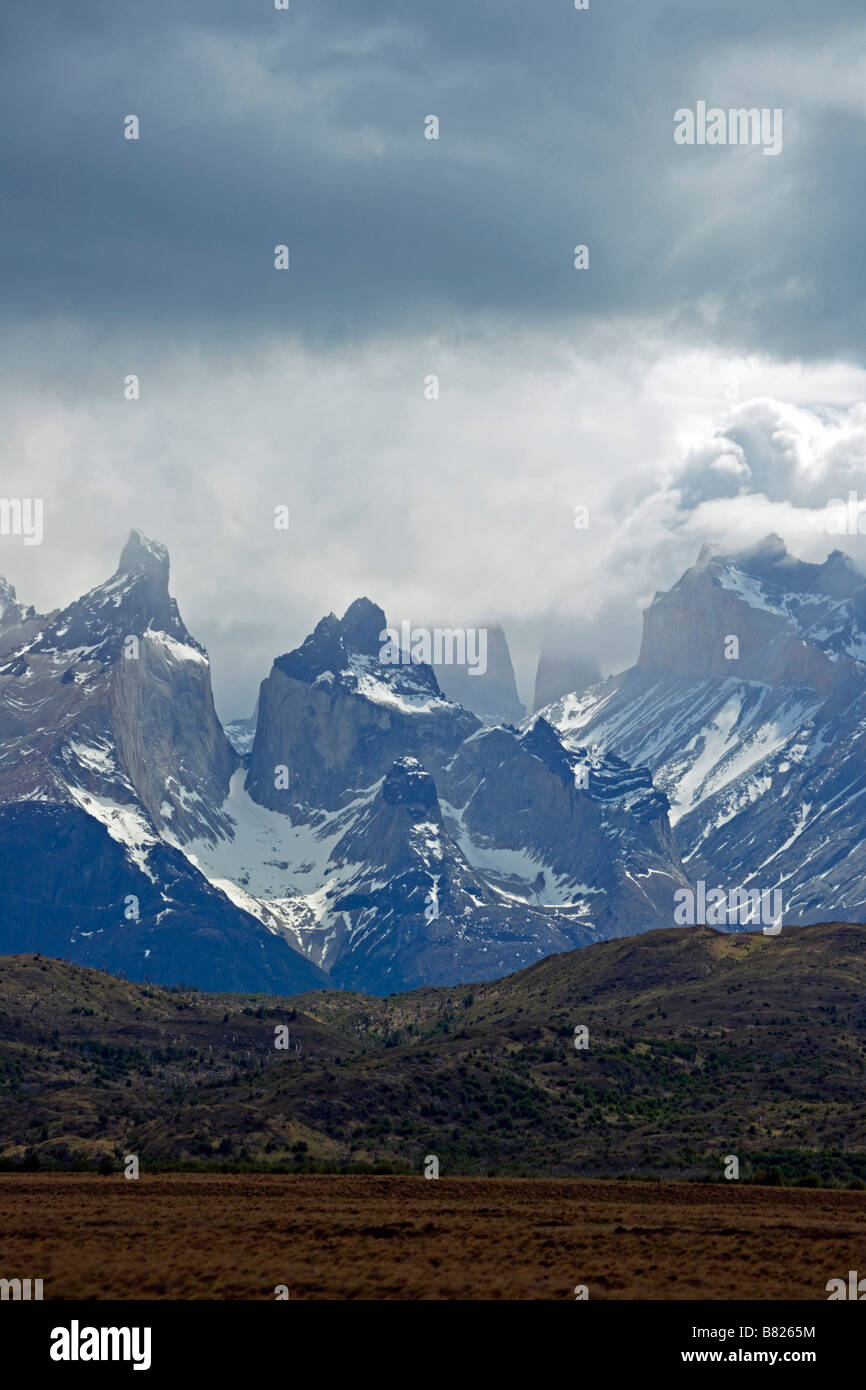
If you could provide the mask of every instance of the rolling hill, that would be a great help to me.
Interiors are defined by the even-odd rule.
[[[144,1168],[189,1163],[286,1165],[296,1168],[385,1163],[420,1173],[426,1154],[438,1155],[442,1173],[720,1177],[726,1155],[739,1157],[742,1176],[848,1182],[866,1179],[866,926],[836,923],[784,930],[778,938],[706,928],[664,929],[552,956],[512,976],[482,984],[427,988],[382,998],[329,990],[280,999],[270,995],[211,995],[130,982],[76,965],[32,955],[0,958],[0,1165],[117,1167],[125,1154],[136,1153]],[[575,1048],[575,1028],[588,1028],[588,1048]]]

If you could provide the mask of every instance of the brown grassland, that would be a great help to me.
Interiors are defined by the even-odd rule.
[[[447,1178],[353,1175],[144,1174],[137,1180],[90,1174],[0,1174],[0,1277],[43,1278],[45,1299],[274,1299],[276,1286],[288,1286],[290,1299],[445,1300],[573,1299],[576,1284],[587,1285],[590,1299],[826,1299],[826,1280],[866,1266],[866,1192],[579,1179]]]

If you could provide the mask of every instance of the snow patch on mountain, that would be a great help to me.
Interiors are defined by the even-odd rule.
[[[337,812],[320,814],[314,821],[293,821],[288,815],[265,808],[252,799],[244,787],[245,772],[240,768],[232,776],[228,795],[220,809],[233,829],[214,840],[203,837],[179,846],[196,868],[238,906],[253,914],[270,929],[289,935],[297,946],[308,952],[311,934],[319,935],[328,910],[327,897],[346,877],[331,861],[332,853],[349,826],[378,790],[374,787]]]
[[[167,633],[147,627],[144,635],[149,641],[163,648],[171,658],[177,661],[193,661],[208,667],[209,661],[206,653],[194,646],[189,642],[181,642]]]
[[[70,798],[86,812],[103,825],[114,840],[123,845],[133,863],[153,882],[157,880],[148,863],[149,851],[159,842],[159,838],[138,807],[128,804],[119,804],[106,797],[96,795],[81,788],[70,786]]]

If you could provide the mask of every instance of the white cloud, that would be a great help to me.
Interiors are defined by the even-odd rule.
[[[539,620],[551,610],[567,615],[595,643],[608,669],[631,663],[637,651],[641,606],[690,564],[704,539],[732,549],[775,529],[811,559],[842,543],[857,553],[861,537],[827,539],[816,531],[816,511],[862,478],[866,425],[866,373],[847,363],[802,367],[704,352],[676,353],[650,332],[617,342],[611,332],[584,338],[580,348],[546,335],[475,334],[464,338],[390,341],[361,348],[313,352],[280,340],[211,359],[180,346],[171,355],[64,326],[66,374],[54,375],[51,342],[20,360],[0,389],[6,427],[5,495],[43,496],[46,507],[46,543],[25,549],[13,538],[0,538],[0,564],[25,601],[52,608],[107,577],[132,525],[168,543],[173,558],[173,587],[190,630],[210,647],[218,705],[225,716],[248,712],[273,656],[298,644],[321,615],[365,593],[391,613],[416,620],[503,615],[509,621],[525,696],[529,693]],[[141,401],[124,402],[121,382],[132,362],[142,378]],[[572,523],[578,502],[590,506],[590,528],[578,532]],[[292,510],[289,534],[273,528],[274,506]],[[440,400],[424,400],[424,377],[440,375]]]

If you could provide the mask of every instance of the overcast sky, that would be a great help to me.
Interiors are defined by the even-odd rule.
[[[866,14],[861,0],[731,0],[723,5],[596,0],[579,12],[569,0],[295,1],[283,12],[266,0],[69,0],[3,8],[0,49],[3,495],[44,497],[47,524],[41,547],[0,536],[0,570],[39,608],[59,606],[109,575],[132,525],[170,546],[175,591],[188,626],[210,649],[218,708],[225,718],[249,712],[274,655],[298,644],[321,615],[367,593],[397,622],[504,620],[527,699],[540,632],[551,613],[574,619],[575,643],[592,647],[606,671],[635,659],[642,606],[693,561],[704,539],[733,550],[774,529],[808,559],[841,545],[866,565],[864,537],[826,537],[819,516],[828,499],[866,488],[864,201]],[[674,144],[674,111],[698,104],[783,110],[783,151]],[[273,529],[276,505],[290,507],[290,532]],[[124,377],[140,376],[140,400],[124,400]],[[574,506],[589,505],[590,529],[574,530]],[[290,270],[274,269],[275,245],[289,245]],[[575,245],[589,246],[589,270],[574,270]],[[139,117],[140,140],[123,139],[127,115]],[[424,399],[427,375],[439,376],[439,400]],[[439,117],[439,140],[424,139],[426,116]]]

